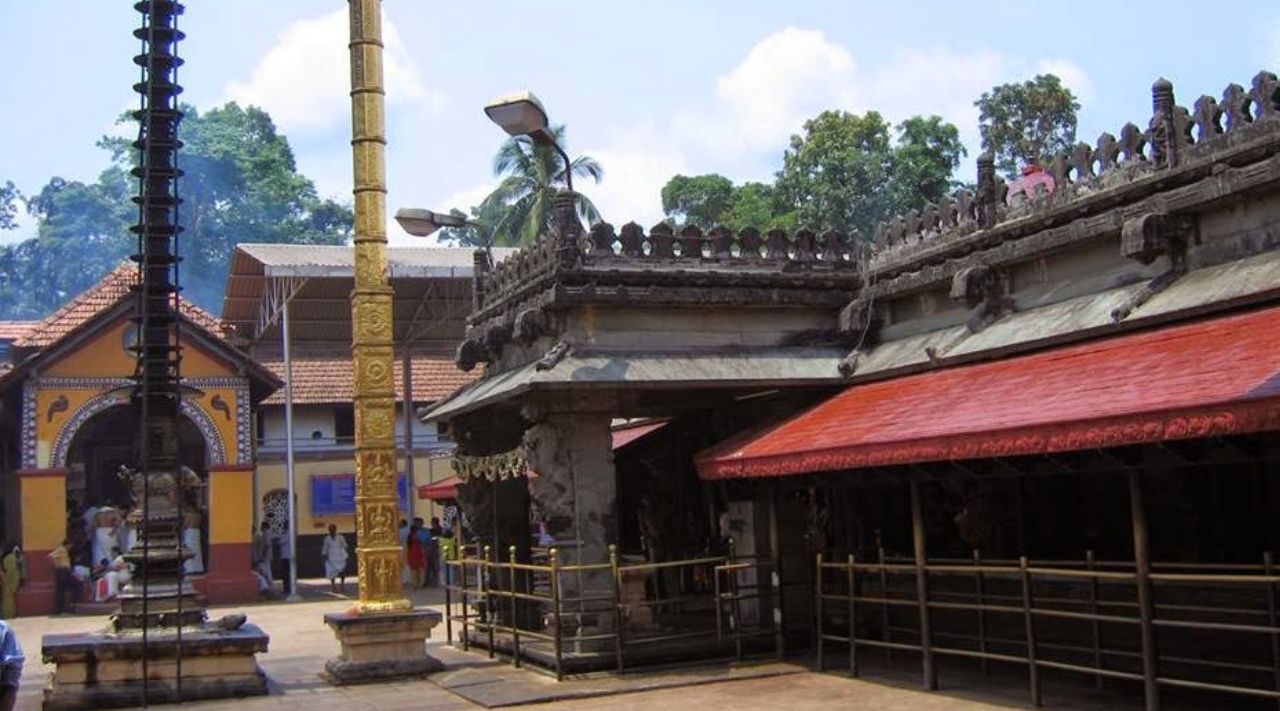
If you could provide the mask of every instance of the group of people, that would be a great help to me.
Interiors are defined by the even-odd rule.
[[[438,517],[432,517],[430,526],[426,526],[423,518],[415,517],[411,524],[405,520],[400,521],[399,538],[405,562],[403,577],[403,583],[420,589],[429,586],[435,586],[440,583],[441,571],[446,568],[444,561],[453,559],[454,543],[452,531],[443,528]]]

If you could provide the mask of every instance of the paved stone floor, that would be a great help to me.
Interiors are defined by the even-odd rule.
[[[447,671],[428,680],[334,688],[317,676],[325,660],[337,654],[337,642],[322,621],[323,614],[344,609],[351,601],[330,594],[318,580],[303,587],[303,603],[268,602],[239,607],[271,636],[270,652],[258,659],[271,681],[271,696],[234,701],[237,711],[249,711],[305,707],[305,711],[340,708],[344,711],[414,709],[431,711],[484,708],[444,688],[472,683],[492,686],[490,693],[469,696],[511,708],[522,699],[545,701],[565,694],[589,697],[536,703],[536,709],[622,709],[711,708],[744,711],[829,709],[930,711],[938,709],[973,711],[1028,707],[1021,676],[1013,674],[996,686],[962,675],[947,679],[945,694],[917,691],[918,674],[905,664],[899,669],[876,674],[874,681],[855,680],[836,673],[818,674],[798,665],[774,664],[725,670],[725,666],[615,678],[605,674],[558,685],[549,676],[514,670],[508,665],[443,647],[444,629],[438,626],[431,642],[434,652],[448,663]],[[38,660],[41,634],[91,630],[106,625],[105,617],[61,616],[17,619],[12,624],[29,655],[18,703],[18,711],[36,711],[51,669]],[[1046,690],[1047,707],[1062,710],[1139,708],[1132,698],[1053,693],[1052,686]],[[438,609],[443,607],[438,591],[414,591],[415,603]],[[189,703],[183,707],[198,710],[226,708],[232,701]],[[237,608],[213,608],[211,617]]]

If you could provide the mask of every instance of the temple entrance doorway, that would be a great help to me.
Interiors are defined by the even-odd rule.
[[[123,551],[133,545],[136,536],[125,524],[126,513],[133,505],[128,483],[119,476],[120,466],[136,466],[138,459],[136,448],[137,417],[128,405],[120,404],[103,410],[87,419],[74,434],[67,450],[66,467],[67,536],[72,544],[74,561],[90,568],[100,564],[103,557],[110,557],[110,548],[118,544]],[[207,490],[204,486],[189,492],[184,502],[184,542],[196,555],[185,564],[187,574],[203,574],[207,551]],[[208,446],[198,427],[186,415],[179,418],[179,462],[199,475],[202,482],[207,482],[208,466]],[[115,528],[111,533],[102,534],[104,527]]]

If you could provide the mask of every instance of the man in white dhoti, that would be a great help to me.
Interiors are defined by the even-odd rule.
[[[328,535],[324,538],[321,551],[325,566],[325,573],[331,584],[331,591],[345,593],[345,572],[348,560],[348,547],[345,537],[338,534],[336,525],[330,524],[328,528]],[[340,579],[341,589],[337,586]]]

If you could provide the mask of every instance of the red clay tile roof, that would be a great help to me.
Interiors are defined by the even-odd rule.
[[[40,323],[39,321],[0,321],[0,340],[12,340],[20,338],[31,329]]]
[[[20,348],[43,348],[51,345],[99,314],[113,307],[130,293],[130,288],[137,280],[137,266],[126,262],[117,267],[96,284],[77,295],[44,320],[33,324],[19,337],[14,341],[14,346]],[[218,338],[226,335],[220,322],[212,315],[190,302],[184,301],[180,303],[182,315]]]
[[[734,437],[696,455],[698,471],[704,479],[783,475],[935,461],[1029,455],[1104,448],[1158,441],[1280,430],[1280,380],[1275,356],[1280,350],[1280,306],[1102,339],[1012,358],[932,371],[851,387],[807,411],[755,434]]]
[[[296,358],[292,362],[293,398],[294,404],[318,404],[353,401],[353,371],[350,357],[332,356]],[[469,373],[458,370],[452,358],[444,356],[418,356],[412,359],[413,396],[414,402],[434,402],[479,378],[480,370]],[[396,400],[402,400],[402,364],[398,359],[394,366]],[[285,372],[283,361],[262,361],[262,365],[283,379]],[[285,401],[285,391],[282,387],[262,403],[266,405],[282,405]]]

